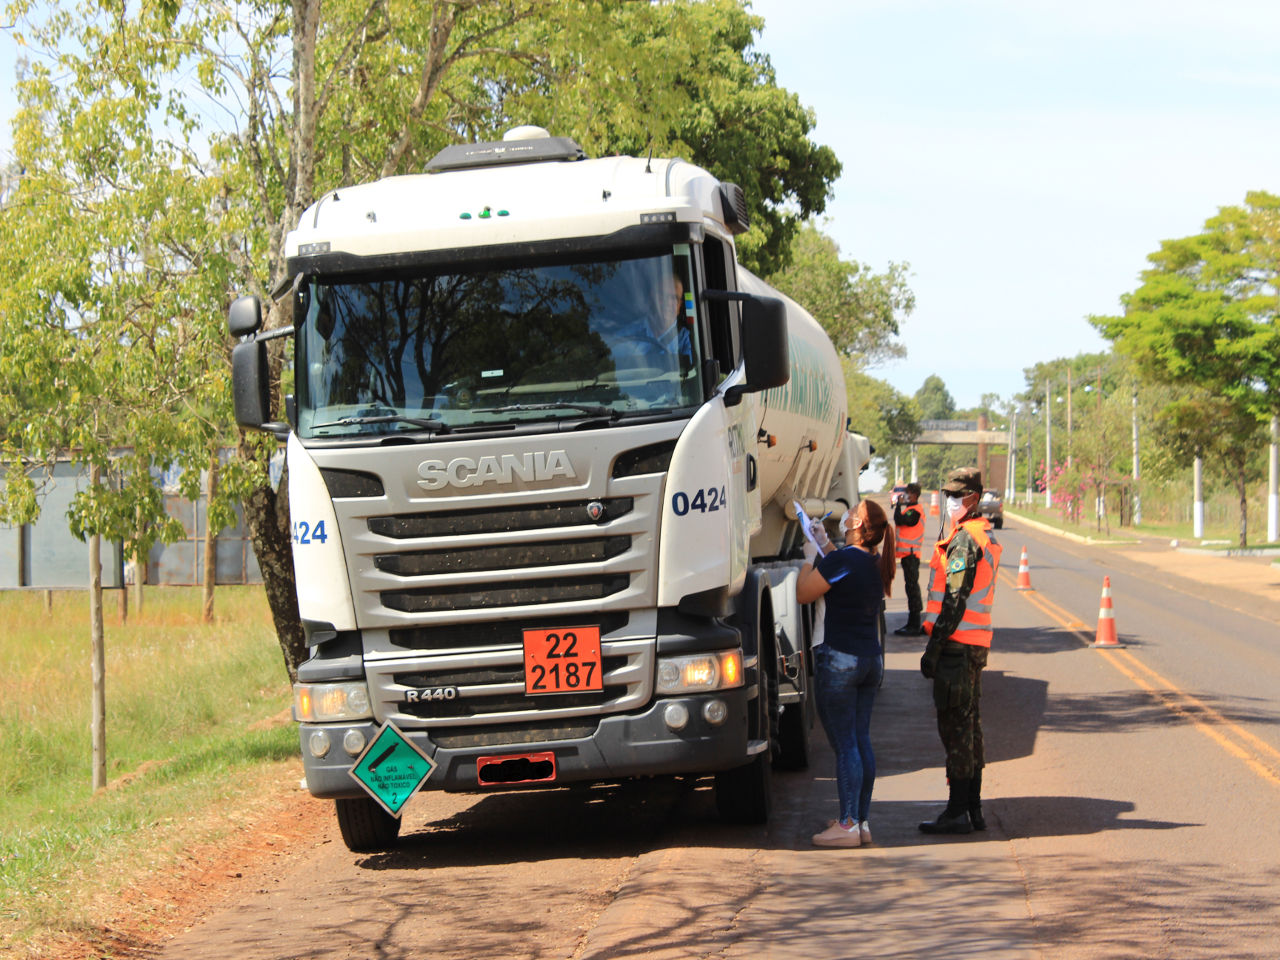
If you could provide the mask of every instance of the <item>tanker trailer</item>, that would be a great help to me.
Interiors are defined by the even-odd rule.
[[[230,312],[236,421],[285,439],[298,602],[311,656],[299,667],[294,702],[308,790],[333,801],[344,840],[355,851],[394,844],[404,803],[420,790],[482,791],[533,788],[661,775],[715,775],[717,808],[731,822],[763,822],[769,815],[771,766],[803,764],[808,729],[807,614],[794,605],[795,499],[819,515],[857,493],[832,482],[844,457],[845,394],[836,354],[813,318],[736,264],[734,237],[748,228],[743,191],[682,160],[617,157],[587,160],[576,142],[520,127],[501,142],[461,145],[443,150],[423,172],[327,192],[286,238],[287,279],[277,287],[293,326],[262,331],[262,303],[241,297]],[[296,395],[287,399],[288,423],[271,419],[266,341],[292,337]]]

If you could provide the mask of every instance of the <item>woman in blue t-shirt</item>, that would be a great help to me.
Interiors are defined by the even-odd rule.
[[[813,565],[803,567],[797,582],[797,600],[802,604],[825,598],[824,641],[814,649],[816,707],[836,757],[840,817],[811,839],[816,846],[853,847],[872,842],[867,816],[875,777],[875,762],[869,733],[872,704],[884,670],[879,630],[883,598],[889,595],[896,568],[893,530],[883,509],[873,501],[863,500],[840,521],[846,536],[846,546],[834,551],[820,524],[814,527],[820,547],[806,542],[806,557]]]

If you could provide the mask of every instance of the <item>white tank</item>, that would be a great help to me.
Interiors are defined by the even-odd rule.
[[[856,477],[863,464],[845,464],[847,402],[845,382],[839,356],[824,330],[803,307],[745,270],[740,270],[739,285],[745,292],[782,299],[787,311],[791,377],[787,385],[757,394],[759,442],[756,450],[763,525],[752,541],[752,556],[776,555],[783,549],[795,515],[793,503],[798,500],[809,515],[837,514],[844,509],[837,496],[852,504],[857,500]]]

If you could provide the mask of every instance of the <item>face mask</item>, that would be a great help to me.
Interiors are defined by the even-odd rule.
[[[850,525],[852,514],[848,513],[843,515],[839,524],[839,530],[842,536],[847,535]]]
[[[948,516],[953,522],[957,521],[968,512],[964,502],[964,498],[947,497],[947,508]]]

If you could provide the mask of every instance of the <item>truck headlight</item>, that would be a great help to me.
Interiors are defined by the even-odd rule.
[[[741,651],[735,650],[720,653],[660,658],[657,668],[657,694],[672,694],[705,692],[741,686],[743,681]]]
[[[363,682],[342,682],[319,684],[295,684],[293,688],[294,696],[294,719],[300,722],[321,722],[355,720],[371,717],[370,699],[367,684]]]

